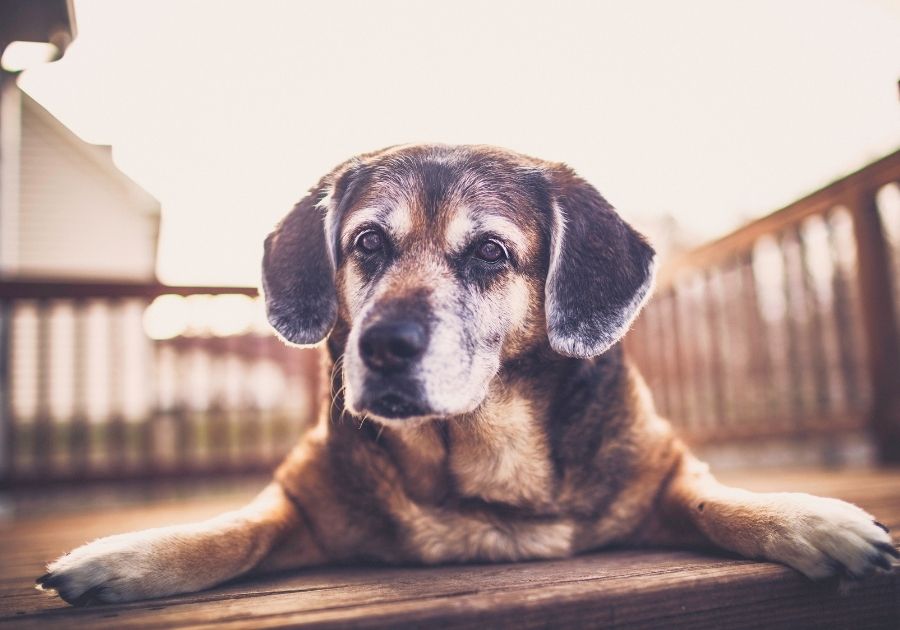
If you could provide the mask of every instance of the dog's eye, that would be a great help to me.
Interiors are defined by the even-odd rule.
[[[368,254],[376,253],[384,247],[384,237],[377,230],[366,230],[357,237],[355,242],[357,247],[364,252]]]
[[[503,245],[497,241],[492,239],[487,239],[478,245],[475,251],[476,256],[483,261],[490,263],[496,263],[507,258],[507,253]]]

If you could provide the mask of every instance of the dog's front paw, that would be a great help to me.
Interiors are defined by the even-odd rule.
[[[838,574],[859,578],[880,570],[891,571],[893,563],[900,555],[893,545],[887,528],[862,509],[840,500],[791,493],[777,495],[776,523],[763,545],[763,553],[769,559],[778,561],[793,567],[814,580]]]
[[[123,602],[166,595],[180,591],[179,578],[165,560],[166,550],[175,541],[167,542],[170,537],[164,534],[162,529],[111,536],[86,544],[59,558],[47,566],[47,573],[37,579],[36,585],[38,589],[57,593],[66,602],[78,606],[106,603]]]

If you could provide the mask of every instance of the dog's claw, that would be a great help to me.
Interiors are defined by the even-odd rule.
[[[62,580],[61,576],[52,572],[48,572],[38,577],[35,583],[36,588],[43,590],[56,590]]]
[[[891,543],[876,542],[872,544],[879,550],[889,555],[890,555],[896,559],[900,559],[900,553]]]
[[[71,599],[72,600],[66,599],[67,602],[76,607],[86,607],[102,603],[102,600],[96,596],[103,591],[104,587],[100,586],[96,586],[89,589],[79,596]]]
[[[887,558],[880,554],[873,557],[873,561],[877,566],[886,571],[891,571],[893,567],[892,562]]]

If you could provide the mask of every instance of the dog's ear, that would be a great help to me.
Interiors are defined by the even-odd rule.
[[[338,233],[341,217],[352,196],[351,192],[362,167],[358,165],[348,166],[344,164],[323,179],[292,210],[265,239],[262,267],[262,286],[269,322],[285,341],[299,345],[317,344],[326,337],[336,322],[338,310],[338,301],[335,283],[335,271],[339,256]]]
[[[601,355],[625,334],[648,296],[653,282],[655,262],[655,253],[644,237],[625,222],[595,188],[577,176],[566,167],[560,167],[550,175],[552,195],[552,217],[550,262],[545,291],[545,310],[549,340],[552,348],[562,355],[584,358]]]

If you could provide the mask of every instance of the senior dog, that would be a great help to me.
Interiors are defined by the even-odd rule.
[[[567,167],[486,146],[413,145],[390,148],[348,160],[323,178],[266,239],[262,280],[270,322],[286,342],[302,346],[326,341],[328,394],[317,426],[306,434],[275,473],[274,481],[247,507],[200,523],[112,536],[82,546],[52,563],[37,584],[74,604],[127,601],[201,590],[248,572],[358,561],[432,563],[559,558],[610,545],[718,547],[747,557],[780,561],[815,579],[840,573],[856,577],[891,568],[898,554],[886,529],[860,508],[838,500],[793,493],[754,493],[721,485],[673,434],[668,422],[657,415],[645,384],[619,344],[651,290],[655,251],[596,190]]]

